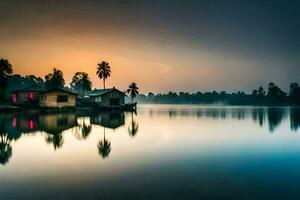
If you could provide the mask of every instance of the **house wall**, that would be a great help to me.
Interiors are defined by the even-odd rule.
[[[69,93],[61,91],[52,91],[44,93],[40,96],[40,98],[39,105],[42,107],[57,108],[74,107],[76,106],[76,95],[74,94]],[[58,95],[67,95],[68,97],[68,101],[66,102],[57,102],[57,99]]]
[[[98,102],[99,98],[98,97],[94,97],[92,98],[92,102],[97,102],[99,105],[104,106],[110,106],[110,99],[113,98],[118,98],[121,106],[123,104],[125,103],[125,97],[123,93],[116,91],[111,91],[111,92],[101,95],[101,102]]]
[[[23,104],[37,103],[37,102],[39,98],[39,93],[37,92],[31,92],[32,94],[32,99],[28,99],[29,95],[30,92],[19,91],[14,93],[12,93],[16,95],[16,104],[22,105]]]

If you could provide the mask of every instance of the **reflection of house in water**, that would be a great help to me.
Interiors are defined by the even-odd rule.
[[[16,128],[17,130],[22,132],[25,133],[29,133],[34,132],[39,130],[38,117],[38,115],[36,114],[28,114],[26,115],[21,115],[13,116],[11,120],[12,127]]]
[[[16,131],[20,133],[30,133],[38,131],[44,131],[51,134],[55,134],[60,133],[65,130],[73,127],[78,125],[77,122],[77,118],[75,114],[76,113],[64,113],[46,114],[42,114],[36,113],[38,114],[21,114],[13,116],[10,119],[8,125],[9,132],[12,132]]]
[[[12,116],[11,120],[8,127],[9,131],[9,135],[15,135],[19,137],[24,133],[32,133],[38,131],[42,131],[47,133],[46,140],[47,143],[53,143],[54,149],[62,147],[64,139],[61,133],[66,130],[78,125],[77,122],[77,116],[73,113],[61,113],[47,114],[43,114],[37,113],[39,114],[32,114],[20,115]]]
[[[125,124],[125,120],[124,113],[122,112],[109,112],[107,113],[100,113],[95,115],[91,115],[90,120],[92,124],[94,124],[99,125],[104,127],[109,128],[115,129]]]
[[[74,114],[76,113],[57,113],[53,114],[50,114],[40,115],[38,119],[39,123],[40,129],[41,130],[50,134],[59,134],[63,131],[71,128],[78,125],[77,122],[77,116]]]

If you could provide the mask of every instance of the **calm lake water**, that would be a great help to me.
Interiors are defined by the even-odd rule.
[[[0,199],[188,199],[296,199],[300,199],[300,108],[279,107],[275,108],[260,107],[189,106],[185,105],[140,105],[136,114],[128,113],[67,113],[39,114],[35,113],[0,115]]]

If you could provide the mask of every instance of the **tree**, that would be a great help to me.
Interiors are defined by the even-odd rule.
[[[300,103],[300,88],[298,84],[299,83],[294,83],[296,82],[290,84],[290,98],[292,103],[293,101],[293,104],[295,104],[299,105]]]
[[[130,84],[128,90],[127,88],[127,93],[129,94],[131,98],[131,102],[133,102],[133,99],[139,94],[138,89],[140,88],[138,88],[136,83],[134,82]]]
[[[45,82],[46,88],[65,87],[64,86],[65,82],[62,71],[55,68],[53,68],[53,72],[46,75],[45,78]]]
[[[129,135],[133,137],[137,134],[139,126],[137,122],[133,119],[133,112],[131,112],[131,124],[128,128],[128,131]]]
[[[254,97],[256,97],[258,95],[258,91],[256,89],[254,90],[253,90],[251,95]]]
[[[105,158],[108,157],[111,151],[111,145],[110,141],[105,138],[105,127],[104,130],[104,139],[99,141],[98,146],[97,144],[99,154],[103,157],[101,158]]]
[[[259,87],[258,92],[258,96],[260,96],[260,97],[265,95],[265,91],[264,91],[263,87]]]
[[[5,88],[7,85],[7,79],[13,72],[12,66],[9,62],[8,60],[1,58],[0,61],[0,86],[1,88]]]
[[[35,75],[26,75],[25,78],[26,81],[32,84],[44,85],[42,84],[44,84],[44,80],[40,77],[36,77]]]
[[[78,92],[82,94],[80,95],[83,96],[85,95],[85,91],[91,91],[92,83],[89,78],[87,73],[83,72],[78,72],[73,76],[72,81],[70,84],[71,88],[72,88]]]
[[[9,76],[13,73],[12,65],[10,64],[8,60],[1,58],[0,61],[0,100],[3,100],[5,95],[5,90],[7,86],[7,80]]]
[[[290,84],[290,96],[293,96],[296,90],[299,86],[298,83],[294,82]]]
[[[284,99],[286,95],[286,93],[282,91],[279,87],[272,82],[270,84],[269,82],[268,92],[268,96],[272,103],[276,102],[279,103],[277,102],[282,102]]]
[[[154,98],[155,96],[155,94],[151,92],[149,92],[147,96],[150,98]]]
[[[269,86],[268,91],[268,96],[273,97],[278,97],[283,96],[285,95],[283,91],[276,85],[272,82],[267,86]]]
[[[110,78],[111,72],[111,68],[109,64],[110,63],[108,63],[104,61],[100,62],[102,63],[98,63],[97,71],[96,73],[99,78],[99,79],[103,79],[103,86],[105,90],[105,81],[109,76]]]

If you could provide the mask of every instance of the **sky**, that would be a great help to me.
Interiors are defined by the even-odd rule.
[[[124,91],[132,81],[136,81],[142,93],[150,92],[187,91],[193,92],[217,90],[236,91],[241,90],[250,91],[261,86],[267,87],[268,83],[272,81],[287,91],[291,82],[300,82],[300,0],[279,1],[255,0],[142,0],[87,0],[83,1],[75,0],[70,1],[58,0],[0,0],[0,57],[8,59],[13,66],[14,72],[23,75],[32,74],[43,77],[55,67],[63,71],[67,85],[71,80],[73,75],[79,71],[88,72],[95,88],[103,87],[101,82],[96,75],[97,62],[108,61],[112,69],[111,77],[107,81],[107,87],[115,86]]]

